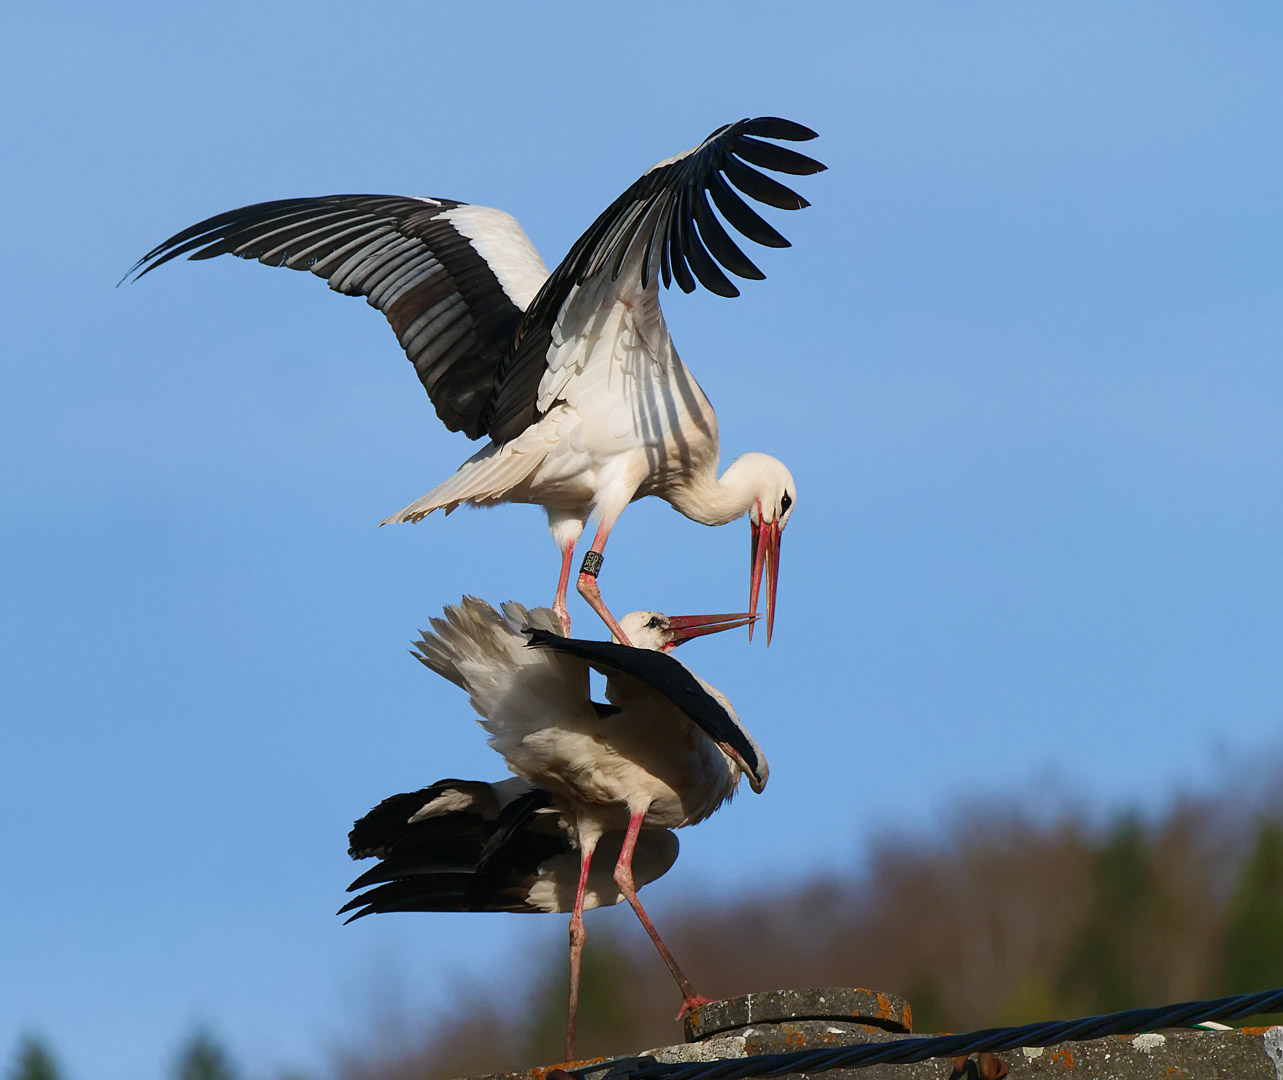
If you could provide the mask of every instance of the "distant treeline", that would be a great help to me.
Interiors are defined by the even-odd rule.
[[[176,1057],[171,1074],[172,1080],[239,1080],[241,1074],[231,1061],[226,1051],[210,1033],[204,1030],[198,1030],[190,1036]],[[20,1040],[12,1067],[6,1075],[6,1080],[64,1080],[65,1074],[47,1042],[39,1036],[29,1035]],[[297,1077],[280,1080],[301,1080]]]
[[[916,1031],[930,1032],[1049,1019],[1283,986],[1283,814],[1272,796],[1247,811],[1237,797],[1184,800],[1153,819],[1124,814],[1094,825],[1074,813],[1045,821],[1010,810],[966,813],[943,837],[882,843],[860,875],[825,874],[720,903],[661,912],[664,935],[701,992],[715,997],[789,986],[861,986],[900,993],[911,1001]],[[439,1080],[556,1061],[564,1034],[565,950],[557,947],[530,969],[516,966],[458,993],[459,1009],[395,1046],[373,1033],[335,1058],[333,1080]],[[678,1041],[675,988],[643,935],[590,929],[583,974],[579,1045],[584,1056],[628,1052]],[[209,1033],[196,1033],[175,1061],[173,1080],[241,1080],[242,1074]],[[45,1043],[32,1037],[19,1045],[6,1080],[66,1080]]]

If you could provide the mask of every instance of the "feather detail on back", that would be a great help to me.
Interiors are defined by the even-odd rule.
[[[559,637],[563,635],[558,617],[548,608],[529,609],[515,602],[504,603],[500,613],[476,597],[465,597],[460,604],[448,606],[414,645],[418,659],[431,670],[466,690],[483,726],[490,736],[490,744],[512,764],[511,754],[517,753],[526,736],[546,729],[550,714],[591,726],[597,719],[588,694],[588,666],[577,658],[561,656],[550,651],[526,649],[528,629],[538,629]],[[567,716],[566,700],[581,701],[582,717]]]

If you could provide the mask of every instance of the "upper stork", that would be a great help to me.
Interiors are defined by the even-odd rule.
[[[709,400],[677,355],[658,302],[659,281],[691,293],[697,282],[721,296],[739,295],[725,271],[754,280],[764,276],[733,241],[722,220],[746,238],[773,248],[789,244],[742,196],[782,209],[803,209],[807,200],[752,166],[801,176],[823,170],[823,164],[769,140],[808,141],[816,132],[786,119],[762,117],[724,125],[695,147],[653,166],[600,214],[551,274],[520,225],[504,211],[439,198],[374,195],[339,195],[269,201],[222,213],[181,231],[147,253],[129,272],[138,278],[183,253],[200,260],[227,253],[271,265],[311,271],[340,293],[362,296],[384,313],[446,427],[490,442],[443,482],[385,522],[417,521],[435,509],[525,501],[543,506],[562,561],[554,608],[568,634],[567,590],[576,544],[594,514],[599,525],[578,577],[578,589],[622,643],[629,640],[600,597],[597,579],[609,533],[625,507],[634,499],[656,494],[692,520],[715,526],[749,515],[752,535],[750,610],[756,612],[762,578],[767,581],[767,639],[773,630],[780,536],[798,496],[792,476],[781,462],[760,452],[740,455],[719,478],[718,422]]]
[[[742,776],[759,792],[769,777],[766,760],[724,696],[667,653],[689,638],[745,625],[749,615],[667,616],[654,612],[632,612],[621,620],[639,647],[562,637],[555,613],[506,603],[500,612],[472,597],[437,617],[416,647],[422,663],[467,691],[490,741],[525,787],[448,782],[387,800],[356,825],[351,838],[353,856],[379,855],[386,862],[353,883],[353,888],[376,886],[346,905],[359,915],[391,910],[570,910],[570,986],[566,1056],[573,1058],[585,906],[629,902],[683,993],[683,1011],[705,1002],[676,963],[636,895],[638,886],[665,873],[677,854],[670,830],[703,821],[734,795]],[[606,704],[592,701],[589,690],[589,668],[606,675]],[[548,822],[534,819],[550,813],[563,830],[561,843],[547,841]],[[592,868],[596,853],[615,864],[609,879]],[[458,810],[467,814],[425,825]]]

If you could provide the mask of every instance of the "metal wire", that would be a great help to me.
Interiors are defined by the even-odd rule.
[[[899,1039],[887,1042],[764,1055],[708,1062],[662,1064],[648,1058],[623,1061],[604,1075],[603,1080],[740,1080],[751,1077],[769,1077],[792,1073],[812,1073],[839,1068],[857,1068],[879,1063],[912,1063],[935,1057],[957,1057],[981,1051],[999,1051],[1024,1046],[1043,1047],[1065,1042],[1174,1027],[1185,1027],[1208,1020],[1223,1020],[1283,1009],[1283,988],[1249,994],[1113,1013],[1064,1021],[1041,1022],[1017,1027],[995,1028],[960,1034]]]

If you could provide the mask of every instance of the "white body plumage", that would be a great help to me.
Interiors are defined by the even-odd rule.
[[[677,828],[704,820],[733,795],[743,774],[742,766],[668,698],[638,679],[608,673],[606,695],[611,708],[595,706],[589,694],[589,662],[554,651],[528,648],[528,627],[561,634],[553,612],[509,603],[500,612],[471,597],[432,621],[432,630],[417,644],[423,663],[466,690],[492,745],[516,775],[553,793],[566,820],[574,823],[580,843],[592,843],[604,832],[626,828],[633,814],[644,813],[644,828]],[[624,624],[640,647],[663,648],[663,629],[645,624],[664,617],[647,611],[626,615]],[[757,756],[752,783],[760,789],[768,774],[765,760],[720,692],[690,673],[749,742]]]

